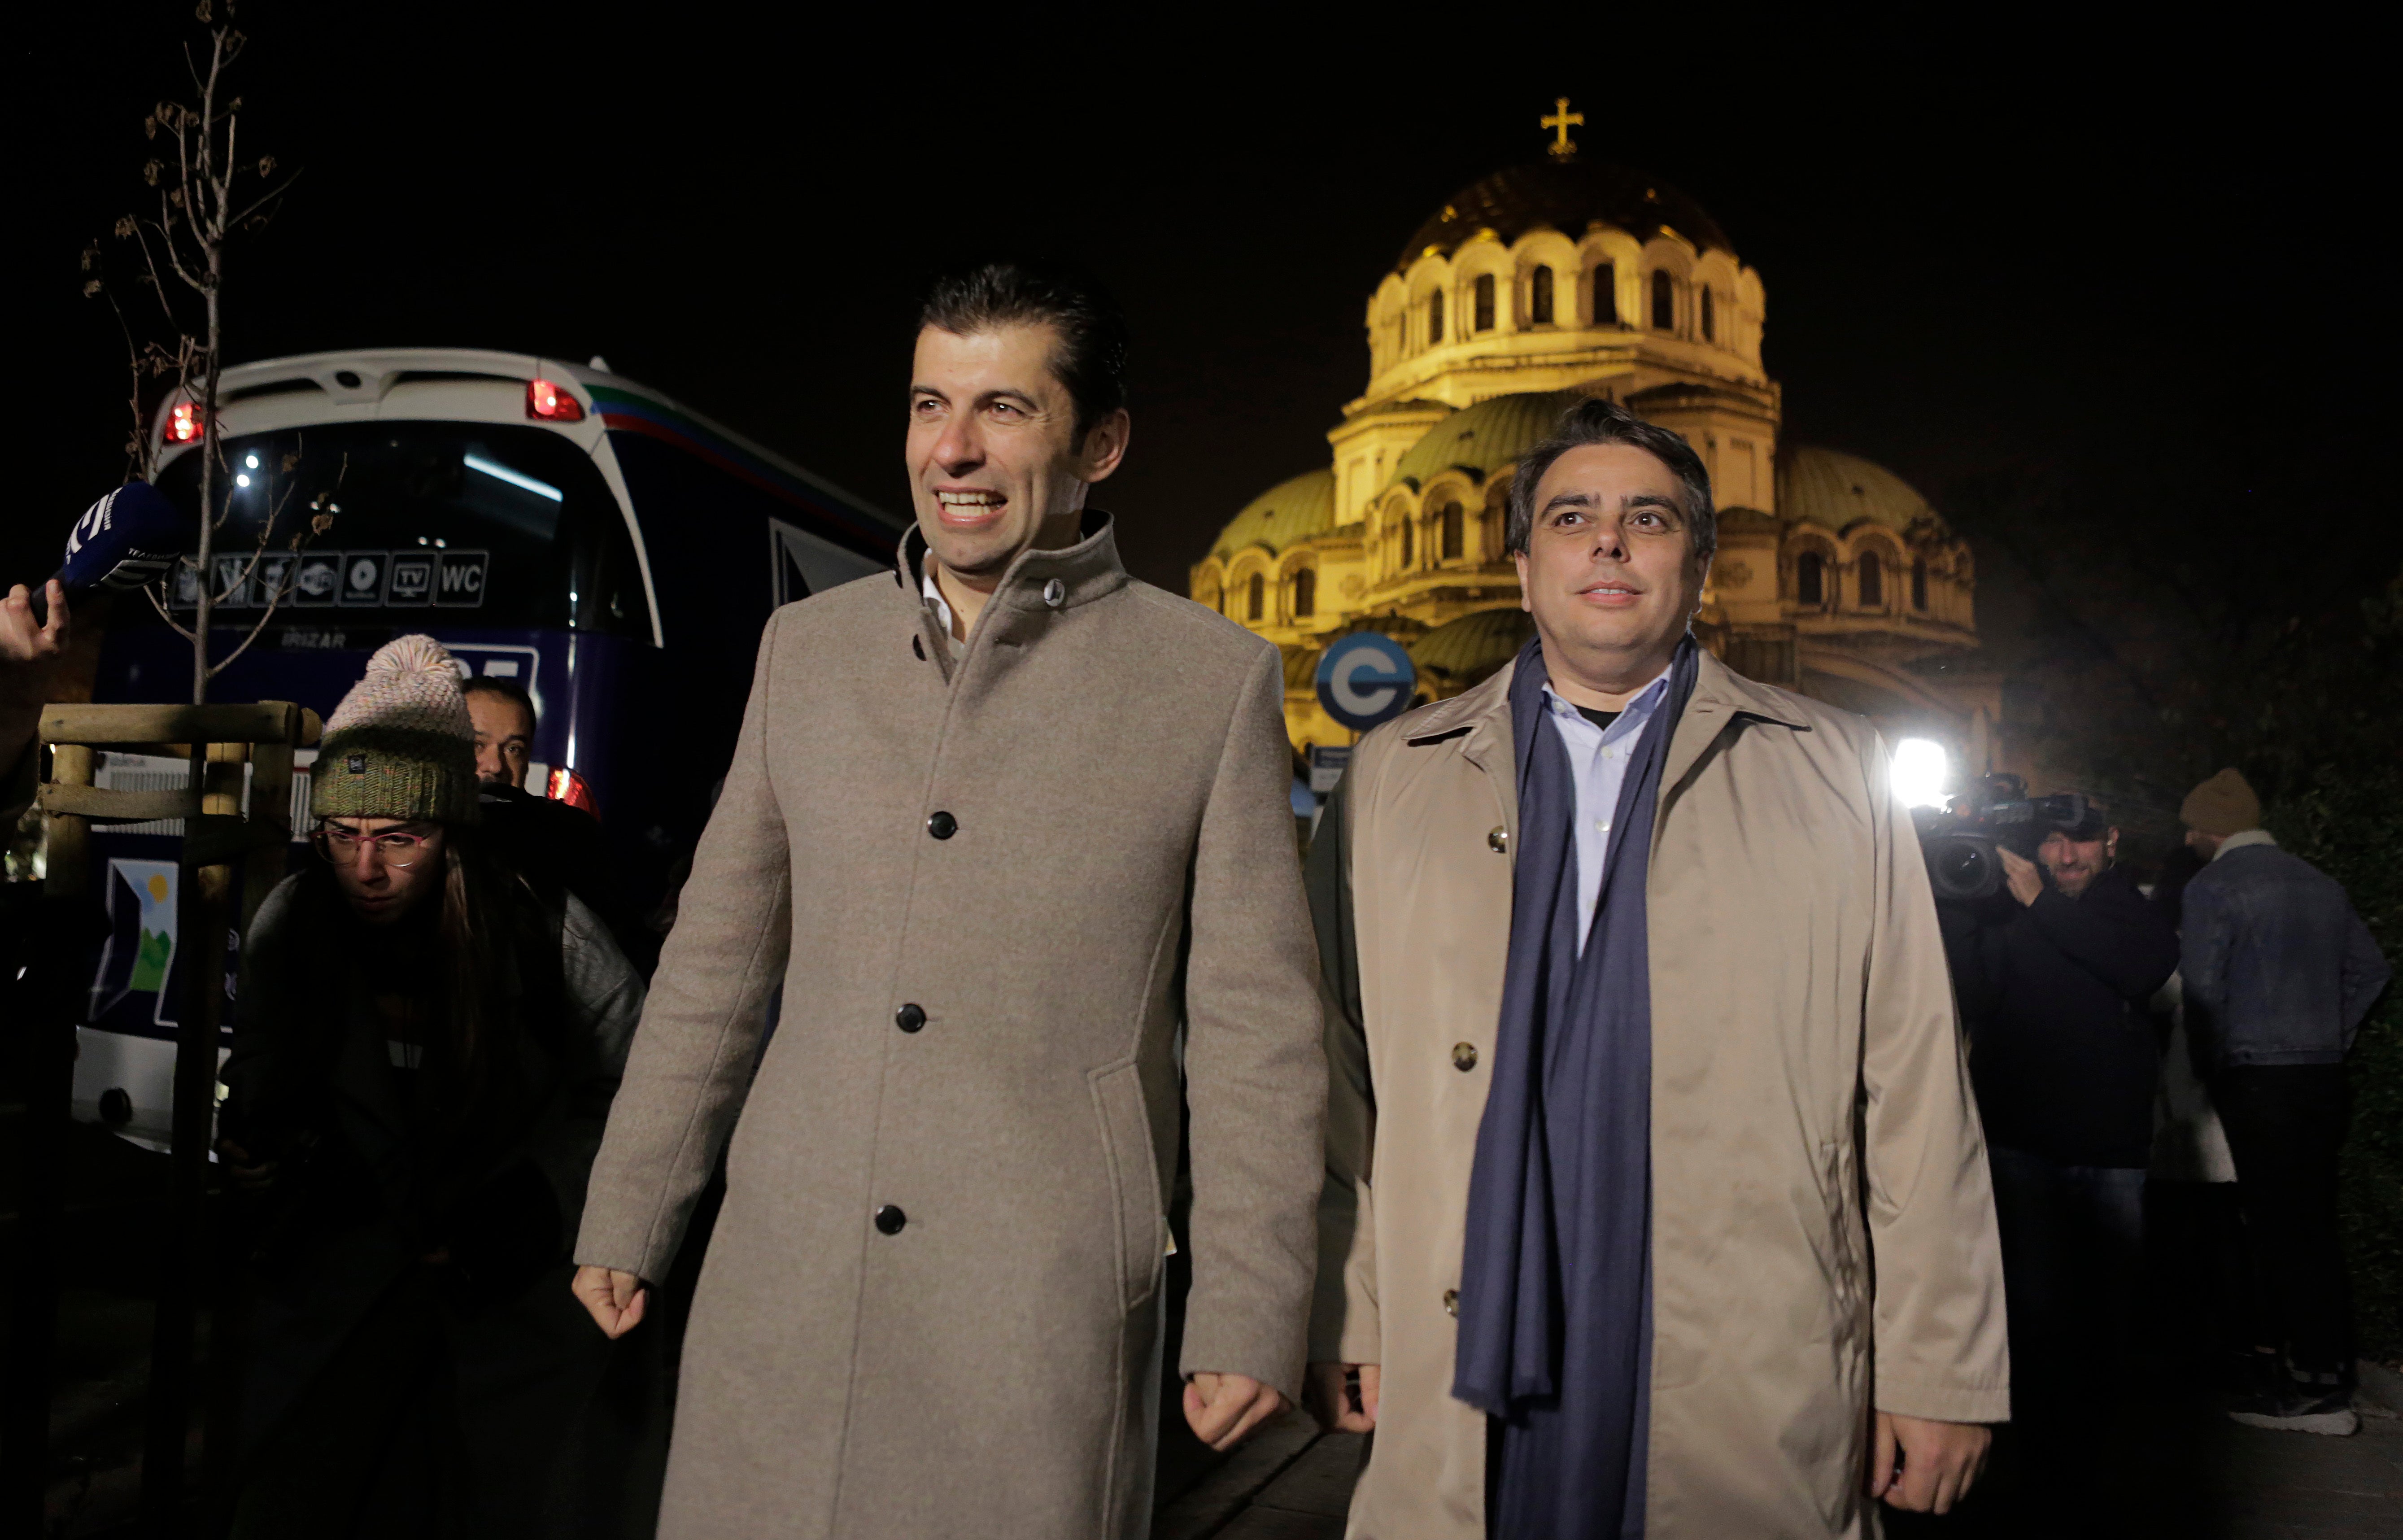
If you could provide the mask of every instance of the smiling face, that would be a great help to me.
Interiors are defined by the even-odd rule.
[[[1705,563],[1695,558],[1682,485],[1667,465],[1647,451],[1622,444],[1599,444],[1572,449],[1553,461],[1535,491],[1528,549],[1517,557],[1524,606],[1535,619],[1554,688],[1577,705],[1616,710],[1665,669],[1699,602]]]
[[[964,336],[928,326],[920,334],[913,361],[907,453],[917,521],[944,573],[989,593],[1017,555],[1028,549],[1072,545],[1089,486],[1115,471],[1127,441],[1127,414],[1121,409],[1077,436],[1074,398],[1050,366],[1059,336],[1049,324],[1001,326]]]
[[[2118,831],[2110,827],[2100,839],[2080,840],[2058,829],[2051,831],[2038,849],[2038,859],[2063,895],[2077,898],[2110,864],[2114,855]]]

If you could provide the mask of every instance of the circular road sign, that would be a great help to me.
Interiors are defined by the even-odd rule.
[[[1346,728],[1362,732],[1401,714],[1410,706],[1415,681],[1415,667],[1404,648],[1383,634],[1363,631],[1340,637],[1327,647],[1316,672],[1316,696],[1332,719]]]

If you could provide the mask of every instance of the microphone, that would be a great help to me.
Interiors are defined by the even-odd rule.
[[[63,565],[54,576],[71,597],[102,588],[119,590],[141,588],[169,572],[188,543],[192,521],[151,484],[134,480],[108,493],[87,509],[69,532]]]

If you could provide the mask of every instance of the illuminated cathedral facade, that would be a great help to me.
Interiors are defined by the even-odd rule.
[[[1444,699],[1492,674],[1533,634],[1504,539],[1506,498],[1517,461],[1578,397],[1604,396],[1687,437],[1709,469],[1719,514],[1719,542],[1695,631],[1736,671],[1871,716],[1886,728],[1940,737],[1975,773],[1991,764],[2000,682],[1977,666],[1972,551],[1902,478],[1863,458],[1783,439],[1781,389],[1762,365],[1765,286],[1706,211],[1657,178],[1578,158],[1565,103],[1544,123],[1556,136],[1545,161],[1502,170],[1458,193],[1416,231],[1366,304],[1368,384],[1328,433],[1330,463],[1273,486],[1235,515],[1190,573],[1190,594],[1279,645],[1285,658],[1287,726],[1297,749],[1354,741],[1318,707],[1313,682],[1319,653],[1338,634],[1374,629],[1403,644],[1418,665],[1422,699]]]

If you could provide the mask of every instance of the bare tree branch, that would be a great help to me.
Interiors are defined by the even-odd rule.
[[[195,633],[175,621],[168,607],[160,598],[159,590],[165,584],[162,578],[160,582],[146,586],[142,590],[160,616],[175,631],[188,642],[196,641]]]

